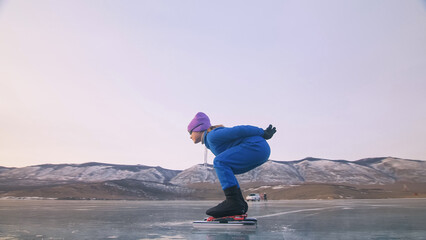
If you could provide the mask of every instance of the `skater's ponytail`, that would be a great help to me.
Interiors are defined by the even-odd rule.
[[[216,125],[212,126],[207,129],[207,133],[208,133],[214,129],[216,128],[223,127],[225,126],[223,125]]]

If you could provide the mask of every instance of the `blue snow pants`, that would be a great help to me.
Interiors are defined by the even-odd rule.
[[[254,142],[244,142],[236,146],[230,148],[221,153],[215,157],[213,166],[214,166],[217,176],[221,184],[223,190],[237,185],[239,187],[238,181],[235,176],[237,174],[242,174],[251,170],[261,165],[267,161],[270,155],[270,149],[269,144],[264,139]]]

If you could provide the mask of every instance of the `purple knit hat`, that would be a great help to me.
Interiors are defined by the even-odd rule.
[[[211,125],[209,117],[205,114],[201,112],[198,112],[189,124],[188,127],[188,131],[190,134],[194,131],[197,132],[201,132],[207,130]]]

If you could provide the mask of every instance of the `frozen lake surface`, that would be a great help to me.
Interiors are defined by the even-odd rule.
[[[426,199],[389,199],[387,200],[308,200],[274,201],[249,203],[249,216],[258,218],[258,228],[254,231],[228,230],[200,230],[192,228],[192,221],[203,219],[205,210],[220,201],[69,201],[47,200],[0,200],[0,239],[160,239],[274,239],[418,239],[426,239]]]

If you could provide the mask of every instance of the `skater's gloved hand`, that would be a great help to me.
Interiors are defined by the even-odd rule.
[[[274,127],[270,124],[267,129],[264,130],[263,138],[267,140],[271,139],[272,137],[276,132],[276,128]]]

